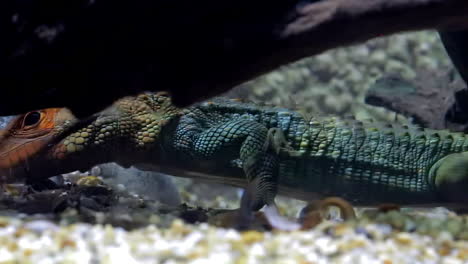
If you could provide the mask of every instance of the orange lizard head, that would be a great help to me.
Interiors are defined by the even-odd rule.
[[[12,120],[4,130],[0,130],[0,182],[11,182],[21,180],[28,171],[30,163],[36,162],[38,153],[47,148],[66,126],[71,124],[75,119],[71,112],[64,108],[51,108],[42,110],[32,111],[19,116]]]
[[[128,166],[148,156],[153,160],[160,145],[162,130],[173,118],[178,116],[181,111],[172,105],[168,96],[163,94],[142,94],[137,96],[120,99],[108,108],[85,119],[78,120],[67,108],[53,108],[29,112],[14,119],[5,130],[0,132],[0,183],[16,182],[26,179],[32,180],[40,178],[47,178],[60,174],[78,170],[85,171],[98,164],[112,161],[117,162],[124,166]]]

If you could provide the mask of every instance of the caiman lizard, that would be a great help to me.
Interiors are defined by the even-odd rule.
[[[116,162],[121,165],[165,172],[177,176],[197,178],[244,187],[250,197],[248,205],[252,210],[257,210],[266,204],[273,203],[277,192],[299,199],[310,200],[328,196],[340,196],[357,205],[376,205],[381,203],[463,205],[468,201],[468,138],[463,134],[390,124],[344,120],[334,117],[318,117],[306,118],[298,112],[284,108],[265,106],[221,98],[200,103],[188,108],[180,109],[172,105],[169,97],[164,94],[145,93],[134,97],[123,98],[108,108],[84,120],[78,120],[66,108],[55,108],[29,112],[16,118],[2,133],[0,144],[0,173],[3,183],[27,179],[33,181],[76,170],[86,170],[99,163]]]

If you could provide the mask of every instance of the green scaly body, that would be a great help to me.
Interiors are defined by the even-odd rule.
[[[251,206],[255,209],[272,202],[277,192],[305,200],[328,196],[341,196],[359,205],[369,205],[388,202],[410,204],[435,203],[464,203],[467,199],[465,193],[468,158],[465,154],[468,148],[468,140],[464,134],[370,123],[364,123],[353,120],[345,121],[335,118],[306,118],[298,112],[282,108],[262,106],[219,98],[184,109],[177,109],[170,104],[170,99],[161,95],[145,94],[135,97],[122,99],[106,110],[96,115],[91,122],[84,124],[71,118],[61,124],[74,124],[71,129],[57,123],[57,131],[66,131],[54,134],[54,142],[29,160],[29,167],[38,166],[37,170],[48,173],[42,177],[79,169],[87,169],[93,165],[104,162],[115,161],[125,166],[134,165],[141,168],[168,172],[176,176],[192,177],[240,186],[253,185],[253,200]],[[14,169],[13,177],[19,177],[23,170]]]
[[[310,199],[316,196],[339,196],[344,197],[358,204],[373,204],[387,202],[414,204],[443,202],[442,197],[438,194],[434,176],[430,169],[435,163],[450,154],[468,151],[468,138],[463,134],[444,131],[424,130],[420,128],[369,122],[365,123],[354,120],[345,121],[334,117],[318,117],[306,118],[297,112],[286,109],[261,106],[218,98],[209,103],[203,103],[188,109],[186,113],[194,113],[193,119],[198,119],[200,124],[205,120],[216,120],[202,128],[205,130],[220,124],[232,122],[237,119],[253,120],[268,128],[281,128],[290,147],[280,149],[278,185],[287,195],[303,199]],[[185,118],[183,116],[179,122],[183,123]],[[222,137],[213,141],[223,141]]]

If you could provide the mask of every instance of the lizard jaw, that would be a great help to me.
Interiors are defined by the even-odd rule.
[[[28,179],[38,177],[37,172],[44,178],[48,178],[46,175],[52,176],[57,174],[50,175],[54,172],[53,165],[49,160],[45,159],[41,155],[33,156],[35,153],[42,152],[47,148],[48,143],[53,139],[50,137],[45,137],[35,141],[26,143],[15,148],[5,153],[1,153],[0,158],[0,183],[21,183]]]

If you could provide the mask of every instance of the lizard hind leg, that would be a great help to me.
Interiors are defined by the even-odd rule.
[[[433,178],[436,189],[439,195],[445,200],[452,202],[468,202],[468,152],[463,152],[461,153],[457,153],[451,154],[445,157],[432,166],[429,174]]]

